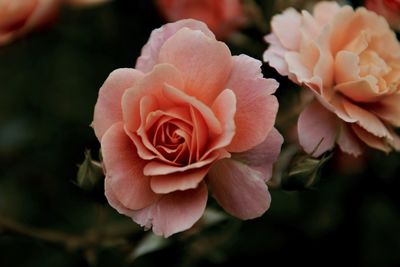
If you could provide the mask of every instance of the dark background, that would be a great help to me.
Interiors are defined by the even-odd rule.
[[[388,155],[375,151],[368,152],[364,159],[364,169],[352,174],[338,170],[338,158],[332,158],[322,171],[321,180],[309,190],[297,191],[272,190],[272,206],[262,218],[244,222],[229,218],[197,232],[177,234],[155,251],[129,261],[140,241],[149,236],[132,222],[109,207],[101,194],[83,191],[75,184],[77,165],[83,160],[85,147],[91,149],[95,158],[99,145],[90,126],[98,90],[110,72],[117,68],[133,66],[151,31],[164,23],[150,0],[137,1],[119,0],[99,7],[83,9],[63,8],[56,24],[45,31],[37,32],[0,49],[0,218],[31,227],[34,233],[39,228],[75,236],[82,236],[101,227],[113,233],[124,232],[119,243],[100,242],[93,247],[67,246],[61,242],[49,242],[0,228],[0,267],[17,266],[115,266],[236,266],[240,264],[274,266],[294,264],[305,266],[400,266],[400,156],[397,152]],[[255,41],[244,47],[228,42],[234,54],[246,52],[259,59],[266,46],[261,42],[262,33],[248,28],[243,34]],[[282,84],[277,93],[282,111],[291,102],[285,100],[292,84],[264,65],[265,77],[275,76]],[[273,1],[259,1],[267,18],[273,13]],[[216,205],[210,199],[211,207]]]

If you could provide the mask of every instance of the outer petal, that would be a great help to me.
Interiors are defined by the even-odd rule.
[[[400,94],[396,94],[394,95],[390,95],[374,105],[368,108],[371,111],[379,117],[396,127],[400,127]]]
[[[225,85],[231,71],[231,56],[229,48],[225,44],[207,36],[202,32],[183,28],[166,41],[160,50],[159,59],[159,63],[169,63],[175,66],[182,74],[185,81],[185,92],[189,95],[194,96],[198,99],[208,104],[212,103],[222,90],[226,88]]]
[[[277,36],[280,41],[284,47],[290,50],[298,50],[300,47],[300,41],[301,37],[299,29],[301,25],[301,16],[294,8],[290,8],[286,10],[281,14],[275,15],[272,19],[271,24],[272,30]]]
[[[318,101],[314,100],[308,107],[303,110],[299,117],[298,122],[298,132],[299,140],[300,144],[308,154],[312,154],[313,156],[318,157],[325,152],[333,148],[336,138],[338,134],[338,124],[337,119],[335,115],[324,108]]]
[[[209,37],[215,39],[214,35],[207,27],[203,22],[191,19],[185,19],[172,23],[166,24],[160,28],[155,30],[152,32],[148,42],[145,45],[142,50],[141,56],[137,60],[136,69],[140,70],[146,73],[147,72],[151,71],[153,67],[157,64],[159,53],[162,46],[166,41],[178,31],[183,28],[188,28],[194,30],[199,30]]]
[[[356,157],[362,154],[362,150],[361,145],[354,133],[348,125],[343,123],[341,126],[339,136],[337,142],[339,146],[342,151],[348,154],[350,154]]]
[[[229,213],[234,216],[244,220],[255,218],[260,216],[269,208],[271,200],[267,185],[265,184],[263,174],[241,162],[229,159],[224,159],[215,163],[209,172],[208,179],[214,197],[221,206]]]
[[[360,107],[355,105],[348,101],[344,101],[343,104],[346,111],[351,117],[357,120],[358,125],[359,125],[372,134],[378,137],[384,137],[390,139],[392,139],[392,137],[385,125],[379,120],[380,119],[370,112]]]
[[[162,91],[166,84],[178,87],[179,88],[183,87],[183,82],[181,78],[181,75],[178,70],[171,65],[167,64],[160,64],[155,66],[152,71],[144,76],[142,80],[123,94],[122,101],[122,110],[124,123],[127,129],[133,132],[137,131],[141,123],[140,112],[140,102],[143,96],[148,95],[152,95],[159,99],[162,94]],[[163,101],[159,101],[159,105],[163,105]]]
[[[138,157],[135,147],[130,138],[125,134],[122,123],[116,123],[106,132],[101,142],[103,159],[106,171],[106,178],[109,182],[109,184],[113,191],[115,196],[124,207],[134,210],[143,208],[149,205],[158,199],[159,196],[152,191],[150,187],[150,182],[149,178],[143,174],[143,169],[146,162]]]
[[[274,128],[270,132],[265,141],[253,148],[246,152],[238,153],[233,155],[233,159],[240,161],[261,172],[263,176],[263,180],[266,181],[270,179],[272,175],[273,167],[274,162],[277,160],[280,153],[283,142],[283,138],[281,134]]]
[[[338,3],[334,2],[323,1],[316,4],[313,11],[313,14],[317,21],[318,21],[323,24],[326,24],[330,22],[339,11],[340,7]]]
[[[100,89],[97,102],[95,106],[94,115],[92,126],[98,139],[101,141],[102,136],[110,126],[117,122],[122,120],[121,98],[126,89],[130,88],[143,78],[143,74],[135,69],[127,69],[118,69],[112,72],[106,80]]]
[[[383,138],[380,138],[370,133],[361,127],[356,124],[352,124],[352,128],[355,134],[365,143],[369,146],[387,153],[391,151],[391,147],[387,144]]]
[[[275,34],[271,33],[264,38],[266,42],[270,44],[270,45],[266,51],[264,52],[263,57],[264,62],[268,62],[270,66],[276,69],[280,75],[286,76],[289,75],[288,65],[286,61],[285,60],[285,54],[288,50],[284,48]]]
[[[173,234],[186,230],[193,226],[195,222],[199,220],[203,214],[205,209],[208,195],[205,183],[201,183],[196,189],[175,192],[165,195],[156,203],[139,211],[133,213],[131,217],[137,223],[147,228],[153,228],[154,233],[158,235],[163,235],[164,237],[168,237]]]
[[[231,143],[226,149],[231,152],[243,152],[263,142],[274,125],[279,103],[276,98],[270,95],[276,90],[279,84],[274,79],[263,79],[261,72],[261,62],[245,55],[233,56],[233,67],[231,75],[226,88],[232,89],[236,96],[237,103],[235,119],[236,129],[236,133]]]

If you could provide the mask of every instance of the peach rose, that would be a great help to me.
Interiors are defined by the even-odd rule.
[[[278,156],[283,139],[273,127],[278,107],[277,99],[271,95],[279,85],[274,79],[263,79],[260,68],[261,62],[245,55],[233,56],[225,44],[216,40],[213,34],[204,23],[190,19],[164,25],[159,29],[153,31],[138,60],[135,69],[118,69],[111,73],[100,90],[94,113],[93,126],[96,136],[100,140],[106,174],[105,192],[110,205],[146,228],[152,228],[156,234],[167,236],[190,228],[203,214],[208,194],[207,184],[211,189],[214,197],[227,212],[241,219],[248,219],[260,216],[269,208],[270,200],[266,180],[271,177],[272,165]]]
[[[157,0],[157,4],[160,11],[168,21],[176,21],[181,19],[190,18],[204,21],[219,39],[223,39],[227,37],[244,22],[243,5],[241,0],[217,0],[219,1],[211,0]]]
[[[340,7],[336,2],[321,2],[316,5],[312,15],[306,11],[299,13],[291,8],[272,18],[271,24],[273,33],[265,37],[270,46],[264,54],[264,59],[282,75],[286,75],[295,82],[307,86],[318,101],[314,101],[301,113],[298,123],[299,140],[306,152],[318,156],[332,148],[336,142],[342,151],[356,156],[362,153],[362,144],[387,152],[400,149],[400,139],[393,129],[400,126],[400,45],[384,18],[362,7],[354,10],[349,6]]]
[[[55,16],[57,12],[60,0],[0,0],[0,45],[4,45],[34,29],[43,26],[52,20]]]
[[[389,23],[395,30],[400,31],[400,0],[366,0],[365,5],[367,8],[375,12],[380,15],[384,16],[388,21]]]

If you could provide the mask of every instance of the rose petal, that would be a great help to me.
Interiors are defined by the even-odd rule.
[[[193,96],[207,104],[211,104],[214,100],[225,87],[227,81],[231,70],[231,56],[229,48],[223,43],[210,38],[200,31],[191,30],[187,28],[183,28],[166,41],[160,50],[159,59],[159,63],[169,63],[175,66],[181,72],[185,82],[185,92],[189,95]]]
[[[150,187],[150,181],[148,177],[143,174],[143,169],[146,162],[139,158],[137,155],[135,147],[130,138],[125,134],[122,123],[116,123],[107,130],[103,137],[101,142],[102,148],[103,161],[106,171],[106,177],[118,201],[123,204],[123,206],[133,210],[144,208],[157,200],[159,196],[152,191]]]
[[[243,152],[263,142],[274,125],[279,103],[276,98],[270,94],[274,92],[279,85],[274,79],[263,79],[261,72],[261,62],[245,55],[233,56],[233,68],[227,87],[235,93],[237,102],[236,107],[235,121],[236,127],[236,133],[231,143],[227,148],[228,151],[235,152]]]
[[[271,23],[271,28],[274,33],[278,38],[285,48],[292,50],[298,50],[300,46],[300,37],[301,39],[300,33],[298,30],[301,25],[301,16],[296,10],[292,8],[287,8],[282,14],[276,15],[272,18]]]
[[[350,128],[349,130],[349,126],[345,124],[342,124],[340,130],[339,136],[337,142],[341,150],[346,153],[354,156],[357,157],[362,154],[362,150],[361,145],[359,141]]]
[[[201,114],[206,123],[211,135],[218,135],[222,133],[222,129],[221,124],[211,109],[206,105],[194,97],[183,92],[172,86],[168,85],[165,85],[162,92],[165,98],[172,102],[176,105],[190,105],[197,109]]]
[[[362,103],[376,102],[381,97],[381,93],[377,90],[379,90],[375,85],[375,87],[370,84],[366,79],[359,79],[361,80],[346,82],[347,83],[342,83],[336,86],[335,85],[335,89],[352,100],[356,102],[364,102]]]
[[[154,176],[151,177],[151,182],[150,184],[153,191],[160,194],[165,194],[180,190],[182,191],[196,188],[202,180],[203,180],[209,169],[209,166],[198,169],[194,169],[186,171],[187,172],[173,173],[168,175]]]
[[[356,124],[351,124],[351,126],[355,134],[365,143],[369,146],[371,147],[382,151],[388,153],[391,151],[391,148],[383,138],[380,138],[370,133],[363,128],[359,126]]]
[[[263,180],[266,181],[270,179],[272,175],[273,165],[276,161],[280,153],[283,142],[283,138],[281,134],[274,128],[273,128],[268,135],[264,142],[249,150],[241,153],[237,153],[233,155],[233,159],[237,160],[246,164],[252,168],[257,170],[261,172],[263,176]]]
[[[215,163],[210,170],[208,176],[208,180],[214,197],[221,206],[230,214],[243,220],[252,219],[261,216],[269,207],[271,199],[268,190],[268,188],[263,179],[263,174],[242,163],[241,162],[229,159],[224,159]]]
[[[165,100],[161,99],[162,91],[166,84],[167,84],[181,88],[183,87],[183,82],[181,78],[181,75],[178,70],[171,65],[167,64],[160,64],[155,66],[151,72],[145,75],[142,79],[123,94],[122,99],[122,111],[123,119],[125,123],[126,129],[133,132],[137,131],[141,124],[140,111],[140,101],[143,96],[150,95],[157,97],[160,107],[164,104]]]
[[[351,52],[344,50],[343,51],[339,51],[336,55],[335,64],[335,79],[336,83],[340,85],[341,83],[350,82],[356,81],[360,79],[359,72],[360,74],[359,65],[359,57],[355,54]]]
[[[400,127],[400,94],[393,94],[395,95],[390,95],[386,97],[374,105],[373,105],[367,108],[379,117],[396,127]]]
[[[192,19],[186,19],[171,23],[166,24],[159,29],[153,30],[148,41],[142,49],[141,56],[137,60],[136,66],[135,68],[144,72],[145,73],[150,72],[156,64],[157,64],[160,50],[164,43],[172,36],[182,28],[188,28],[194,30],[199,30],[209,37],[215,39],[214,35],[207,27],[203,22]]]
[[[264,38],[266,42],[270,44],[270,45],[266,51],[264,52],[263,57],[264,62],[270,63],[269,64],[269,65],[277,70],[279,74],[285,76],[289,75],[288,65],[285,60],[285,53],[289,50],[285,49],[275,34],[271,33]]]
[[[355,105],[348,101],[343,101],[343,105],[347,113],[353,118],[357,120],[357,124],[372,134],[378,137],[384,137],[389,139],[393,139],[392,138],[386,127],[375,115],[360,107]]]
[[[196,189],[182,191],[178,191],[165,195],[156,203],[139,211],[134,212],[131,217],[137,223],[148,229],[152,227],[155,234],[165,236],[163,237],[168,237],[178,232],[184,231],[192,227],[196,221],[200,219],[204,212],[206,205],[208,195],[207,192],[207,186],[202,182]]]
[[[300,145],[302,146],[306,153],[311,154],[316,157],[318,157],[327,151],[332,149],[335,143],[335,140],[338,133],[338,124],[337,119],[335,115],[324,108],[318,101],[315,100],[305,108],[300,115],[298,121],[298,133]]]
[[[143,78],[143,74],[135,69],[127,69],[117,69],[110,74],[99,91],[99,95],[94,111],[94,118],[92,124],[92,126],[99,141],[110,126],[119,121],[122,121],[121,98],[126,89],[130,88]]]
[[[317,21],[318,21],[324,25],[325,24],[329,23],[339,11],[340,7],[338,3],[334,2],[323,1],[315,4],[313,12],[313,14]]]

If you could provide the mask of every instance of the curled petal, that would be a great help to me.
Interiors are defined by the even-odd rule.
[[[110,126],[117,122],[122,121],[121,99],[124,92],[129,88],[138,83],[142,79],[143,75],[142,73],[134,69],[118,69],[112,72],[106,80],[100,89],[98,98],[94,112],[94,118],[92,124],[94,131],[99,141]]]

